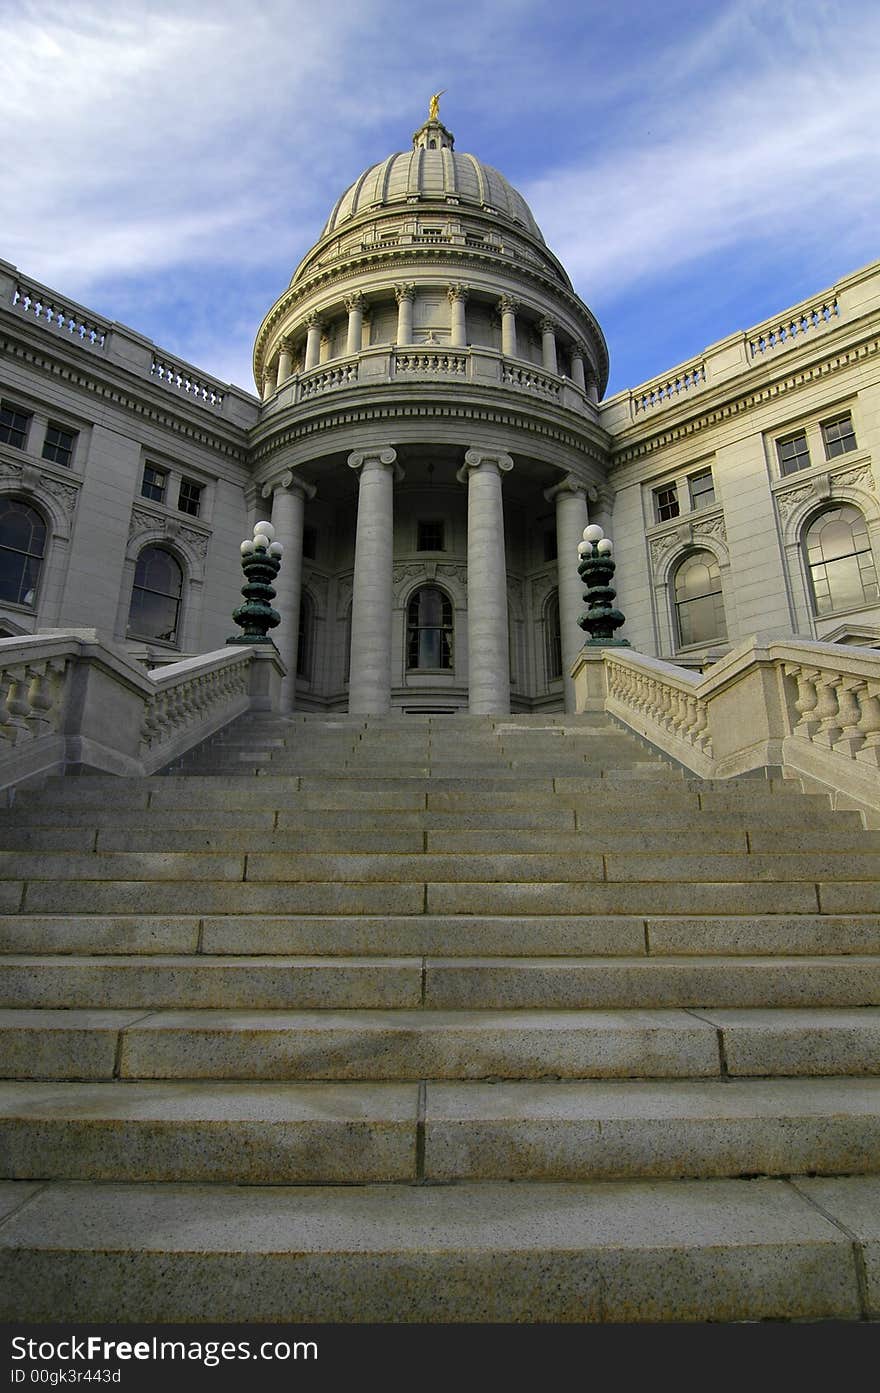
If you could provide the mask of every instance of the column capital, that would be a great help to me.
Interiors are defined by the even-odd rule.
[[[358,291],[349,295],[344,298],[344,304],[346,311],[350,314],[357,311],[364,311],[367,303],[364,295]]]
[[[394,285],[394,289],[395,299],[399,305],[402,300],[413,301],[415,297],[415,283],[399,283]]]
[[[550,317],[543,317],[538,321],[538,326],[542,334],[552,333],[555,334],[559,326],[556,320]]]
[[[377,467],[393,467],[394,478],[398,483],[404,478],[404,472],[402,468],[397,462],[397,452],[393,447],[387,446],[351,452],[346,461],[349,467],[356,470],[372,466]]]
[[[586,344],[582,341],[578,340],[573,340],[570,347],[570,354],[573,359],[577,357],[588,362],[588,352]]]
[[[509,454],[499,451],[484,450],[480,448],[471,448],[466,451],[464,463],[457,472],[456,477],[459,482],[464,482],[470,469],[479,469],[482,465],[495,466],[499,473],[506,473],[513,469],[514,465],[513,459]]]
[[[261,496],[266,499],[277,492],[291,491],[301,493],[306,500],[312,500],[316,495],[317,491],[316,487],[291,470],[286,470],[281,476],[264,484],[261,490]]]
[[[514,296],[505,294],[501,296],[497,303],[497,309],[500,314],[507,312],[517,313],[521,306],[521,301]]]
[[[324,321],[319,312],[313,310],[305,319],[304,323],[307,330],[315,328],[323,330],[325,326]]]
[[[465,301],[469,298],[470,286],[462,283],[451,283],[447,289],[447,297],[451,303],[458,301]]]
[[[594,488],[578,479],[572,474],[568,474],[562,480],[543,491],[543,497],[549,502],[555,501],[561,494],[582,495],[585,501],[596,492]]]

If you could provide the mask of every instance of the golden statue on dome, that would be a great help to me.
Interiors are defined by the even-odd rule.
[[[444,94],[447,89],[443,89],[431,96],[429,106],[429,114],[428,119],[432,121],[439,120],[439,105],[440,97]]]

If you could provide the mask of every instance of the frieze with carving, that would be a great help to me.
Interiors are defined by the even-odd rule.
[[[831,477],[834,483],[846,487],[858,487],[871,492],[875,492],[875,481],[871,466],[867,463],[851,469],[832,472]]]
[[[78,500],[79,490],[76,486],[64,483],[60,481],[44,476],[40,479],[40,486],[61,504],[69,518],[73,516]]]
[[[153,513],[141,508],[133,508],[129,529],[129,542],[144,533],[157,532],[170,539],[179,541],[190,548],[202,561],[206,560],[210,538],[207,534],[183,525],[177,519],[158,513]]]

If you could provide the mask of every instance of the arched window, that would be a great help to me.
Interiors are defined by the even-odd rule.
[[[296,673],[297,677],[309,681],[313,679],[315,606],[311,595],[304,590],[301,594],[298,631]]]
[[[821,512],[807,527],[803,541],[814,601],[814,610],[817,615],[856,608],[877,600],[880,593],[865,520],[857,508],[849,504],[842,504]]]
[[[46,524],[38,512],[23,501],[5,497],[0,503],[0,601],[34,607],[46,541]]]
[[[562,677],[562,653],[558,590],[554,589],[546,599],[543,608],[544,659],[547,684]]]
[[[685,647],[694,644],[724,640],[727,635],[719,567],[715,557],[707,551],[698,551],[687,556],[678,567],[674,576],[674,597],[679,646]]]
[[[171,553],[158,546],[148,546],[140,554],[137,561],[129,617],[129,632],[141,638],[177,642],[183,579],[183,573],[180,565]]]
[[[444,592],[433,586],[425,586],[416,591],[409,601],[407,612],[407,668],[412,669],[451,669],[453,650],[453,615],[452,602]]]

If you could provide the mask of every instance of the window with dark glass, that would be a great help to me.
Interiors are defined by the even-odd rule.
[[[715,500],[714,485],[711,469],[706,469],[687,477],[691,510],[697,510],[704,509],[713,505]]]
[[[554,590],[545,602],[543,615],[544,621],[544,646],[546,679],[548,683],[562,677],[562,651],[558,591]]]
[[[141,490],[142,496],[155,502],[164,502],[168,476],[167,472],[152,465],[146,465],[144,471]]]
[[[178,510],[193,516],[199,516],[203,486],[188,479],[181,479],[178,500]]]
[[[655,513],[656,521],[661,522],[678,517],[680,512],[677,489],[675,485],[654,490]]]
[[[691,554],[677,568],[674,578],[674,599],[679,645],[683,647],[694,644],[718,641],[726,638],[726,626],[719,568],[714,556],[710,552],[700,551]]]
[[[784,440],[777,441],[777,452],[781,475],[785,476],[809,467],[811,463],[807,441],[806,433],[802,431]]]
[[[308,681],[312,680],[314,645],[314,623],[315,619],[314,602],[309,594],[303,590],[301,596],[298,631],[296,676]]]
[[[557,543],[557,535],[554,528],[545,532],[543,536],[543,547],[544,561],[547,562],[557,559],[558,554]]]
[[[4,402],[0,406],[0,442],[8,444],[23,450],[26,441],[28,426],[31,418],[30,414],[15,406]]]
[[[17,499],[5,498],[0,503],[0,600],[15,604],[34,606],[46,541],[46,525],[40,514],[27,504]]]
[[[854,608],[877,601],[880,591],[865,520],[856,507],[847,504],[824,510],[809,525],[804,535],[804,545],[814,601],[815,613],[819,615]]]
[[[129,630],[138,637],[173,642],[177,642],[183,579],[183,572],[178,562],[169,552],[157,546],[149,546],[140,553],[136,567],[129,617]]]
[[[317,551],[317,531],[315,527],[311,526],[304,526],[303,531],[302,550],[302,554],[305,559],[315,560]]]
[[[445,593],[435,587],[428,586],[420,589],[410,599],[407,612],[407,668],[412,669],[451,669],[453,648],[453,612],[451,600]]]
[[[444,551],[444,524],[442,520],[418,521],[417,528],[417,551]]]
[[[42,451],[42,457],[47,460],[66,467],[70,466],[77,433],[50,424],[47,429]]]
[[[831,421],[822,423],[821,427],[825,448],[826,458],[830,459],[840,455],[857,449],[857,443],[852,423],[851,417],[848,413]]]

